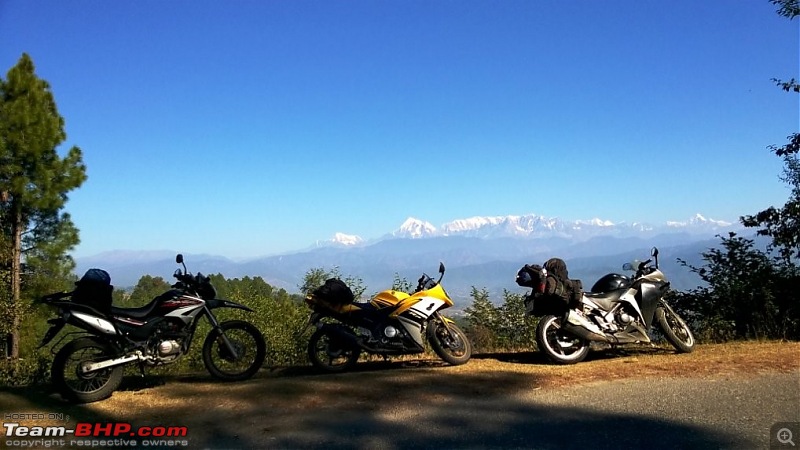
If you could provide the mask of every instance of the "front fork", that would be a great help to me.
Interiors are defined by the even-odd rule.
[[[219,334],[217,338],[218,343],[224,346],[224,348],[228,351],[231,358],[235,360],[239,358],[238,353],[230,340],[225,334],[219,322],[212,313],[210,309],[205,305],[206,313],[207,317],[212,326],[213,330],[217,330]]]
[[[441,322],[447,333],[450,338],[448,342],[444,342],[445,345],[450,346],[449,341],[453,339],[453,333],[451,329],[449,324],[451,321],[440,314],[437,310],[433,315],[433,320],[428,323],[428,326],[436,326],[435,323],[436,321]]]

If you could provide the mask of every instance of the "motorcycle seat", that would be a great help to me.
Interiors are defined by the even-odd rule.
[[[140,307],[126,308],[117,307],[112,305],[111,310],[112,315],[121,316],[137,319],[144,319],[148,317],[163,298],[168,299],[173,298],[174,294],[171,292],[167,292],[153,299],[152,301],[145,305]]]
[[[155,308],[155,302],[151,302],[146,305],[141,307],[129,308],[123,308],[112,306],[111,311],[112,315],[118,316],[122,316],[137,319],[146,319]]]

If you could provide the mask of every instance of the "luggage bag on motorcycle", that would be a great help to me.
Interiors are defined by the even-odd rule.
[[[110,276],[105,270],[95,268],[87,271],[80,280],[76,282],[76,288],[72,291],[71,296],[72,302],[85,305],[93,308],[102,313],[107,315],[111,313],[112,295],[113,288]]]
[[[339,305],[352,303],[354,300],[354,295],[351,289],[341,280],[337,278],[330,278],[321,286],[315,289],[312,293],[315,297],[323,300],[329,303]]]
[[[567,304],[558,297],[553,295],[553,278],[543,266],[536,264],[527,264],[518,271],[516,278],[516,283],[520,286],[532,288],[532,293],[524,298],[524,302],[526,314],[539,317],[550,314],[559,315],[565,311]],[[547,292],[548,284],[549,279],[551,288],[549,293]]]
[[[558,315],[569,307],[574,307],[579,303],[583,293],[581,280],[570,280],[566,264],[561,258],[550,258],[543,266],[527,264],[517,272],[516,281],[518,285],[532,288],[533,292],[525,300],[526,312],[531,315],[540,316],[549,314]]]
[[[564,301],[568,306],[575,307],[579,303],[583,293],[582,282],[579,280],[573,280],[569,278],[568,272],[566,264],[562,259],[556,258],[552,258],[544,263],[544,268],[547,272],[547,276],[544,293]]]

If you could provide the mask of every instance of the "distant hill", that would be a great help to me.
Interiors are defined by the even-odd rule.
[[[525,292],[513,282],[517,271],[524,263],[542,263],[550,257],[560,257],[567,262],[571,277],[581,279],[588,290],[597,278],[609,272],[622,272],[621,265],[634,259],[647,260],[651,246],[659,246],[661,267],[676,289],[684,290],[695,287],[701,282],[698,277],[677,263],[678,257],[695,265],[701,265],[701,253],[721,242],[715,235],[734,227],[724,222],[708,220],[699,215],[688,221],[661,227],[620,225],[598,219],[568,223],[536,216],[516,216],[464,219],[438,228],[410,217],[398,230],[377,240],[365,241],[359,237],[338,233],[332,241],[301,251],[237,262],[221,256],[184,253],[186,265],[191,272],[220,273],[229,278],[260,276],[273,285],[295,293],[308,270],[319,267],[329,270],[337,266],[342,274],[361,277],[369,294],[390,287],[395,274],[415,282],[423,271],[434,275],[440,261],[448,268],[442,284],[458,302],[466,301],[472,286],[488,289],[493,299],[499,299],[502,291]],[[118,250],[76,260],[78,275],[93,267],[103,268],[111,274],[113,284],[119,288],[132,287],[142,275],[159,276],[169,281],[177,266],[175,260],[176,251],[134,251]]]

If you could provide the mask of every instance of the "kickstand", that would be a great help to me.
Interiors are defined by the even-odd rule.
[[[143,363],[139,363],[139,367],[141,376],[143,378],[145,378],[145,370],[144,365]]]

